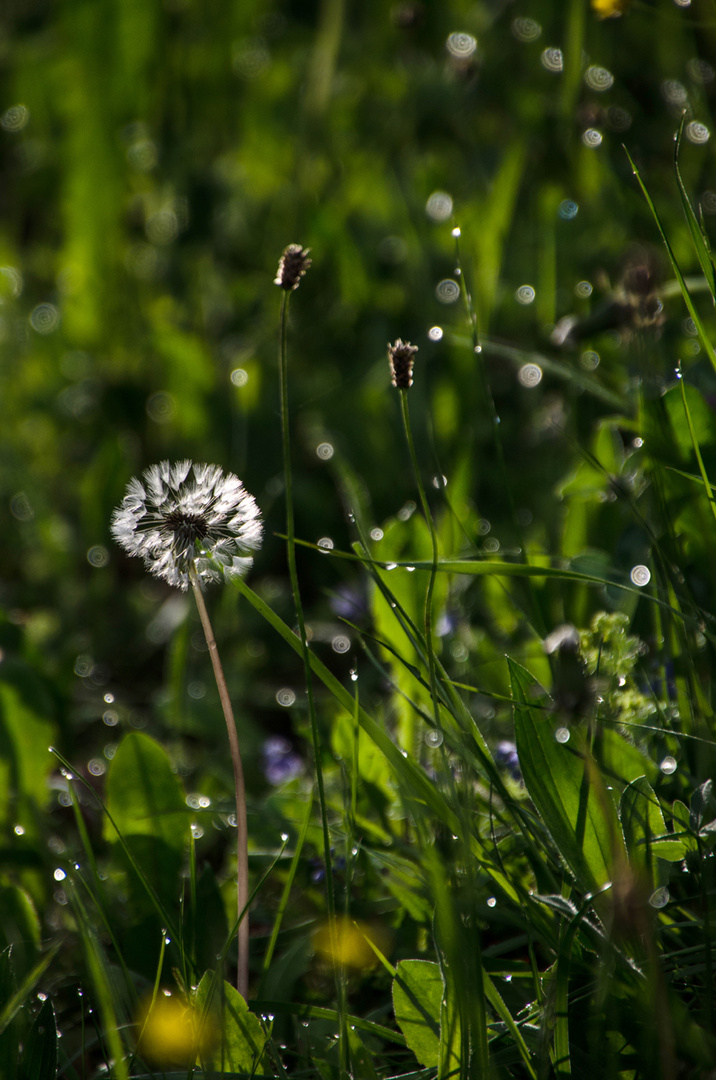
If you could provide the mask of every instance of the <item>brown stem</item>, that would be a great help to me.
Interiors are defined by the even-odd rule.
[[[212,665],[226,723],[234,775],[236,802],[237,840],[237,909],[240,920],[238,931],[238,955],[237,990],[246,999],[248,994],[249,924],[248,904],[249,896],[248,851],[248,835],[244,776],[234,715],[213,631],[195,568],[191,567],[190,578],[211,659]]]

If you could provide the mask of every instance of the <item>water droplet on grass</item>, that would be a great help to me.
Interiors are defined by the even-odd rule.
[[[643,587],[647,585],[652,577],[649,570],[645,565],[640,564],[633,567],[630,574],[630,578],[633,584],[639,587]]]

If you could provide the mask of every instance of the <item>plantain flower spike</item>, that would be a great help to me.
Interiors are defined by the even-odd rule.
[[[297,244],[289,244],[285,249],[280,259],[277,274],[274,283],[287,291],[291,291],[297,289],[303,276],[311,265],[312,261],[308,256],[310,250]]]
[[[388,355],[393,386],[399,389],[409,389],[413,383],[413,370],[414,356],[419,347],[413,345],[408,342],[404,343],[401,339],[397,339],[394,344],[388,344]]]

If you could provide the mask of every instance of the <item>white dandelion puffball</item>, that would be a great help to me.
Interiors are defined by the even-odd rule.
[[[172,464],[166,461],[145,470],[141,480],[131,479],[121,505],[114,511],[111,528],[114,538],[130,555],[141,557],[152,574],[185,591],[190,583],[190,568],[194,567],[200,584],[243,576],[253,562],[249,554],[261,547],[262,527],[259,508],[238,477],[214,465],[194,464],[188,460]]]

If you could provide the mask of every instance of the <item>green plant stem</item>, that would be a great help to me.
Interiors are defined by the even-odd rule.
[[[326,874],[327,903],[332,935],[335,929],[335,901],[331,859],[329,831],[321,757],[321,748],[313,690],[313,682],[304,615],[297,573],[295,532],[288,393],[287,332],[289,291],[282,294],[280,321],[279,368],[282,438],[286,510],[286,526],[288,566],[304,665],[304,670],[313,747],[317,789],[321,816]]]
[[[195,568],[191,565],[190,578],[210,657],[225,719],[233,768],[236,801],[237,843],[237,909],[240,920],[238,928],[238,952],[237,989],[245,1000],[248,996],[249,921],[248,907],[249,895],[248,846],[248,833],[244,776],[235,719],[212,627]],[[244,918],[240,917],[245,908]]]
[[[499,467],[512,523],[520,550],[520,561],[529,564],[525,540],[519,520],[509,479],[499,416],[485,366],[477,317],[461,263],[458,231],[455,235],[456,243],[455,251],[457,264],[460,269],[459,281],[472,335],[473,352],[478,359],[477,363],[484,399],[487,405]],[[528,580],[527,587],[531,604],[534,628],[543,638],[546,634],[546,628],[535,590],[533,584]]]
[[[429,581],[426,593],[424,613],[425,642],[432,701],[436,729],[440,730],[439,702],[436,673],[435,658],[433,647],[432,612],[432,605],[434,589],[437,574],[438,554],[438,541],[435,527],[422,480],[415,450],[410,421],[407,389],[400,390],[403,422],[410,456],[423,512],[429,528],[431,540],[431,564]]]

